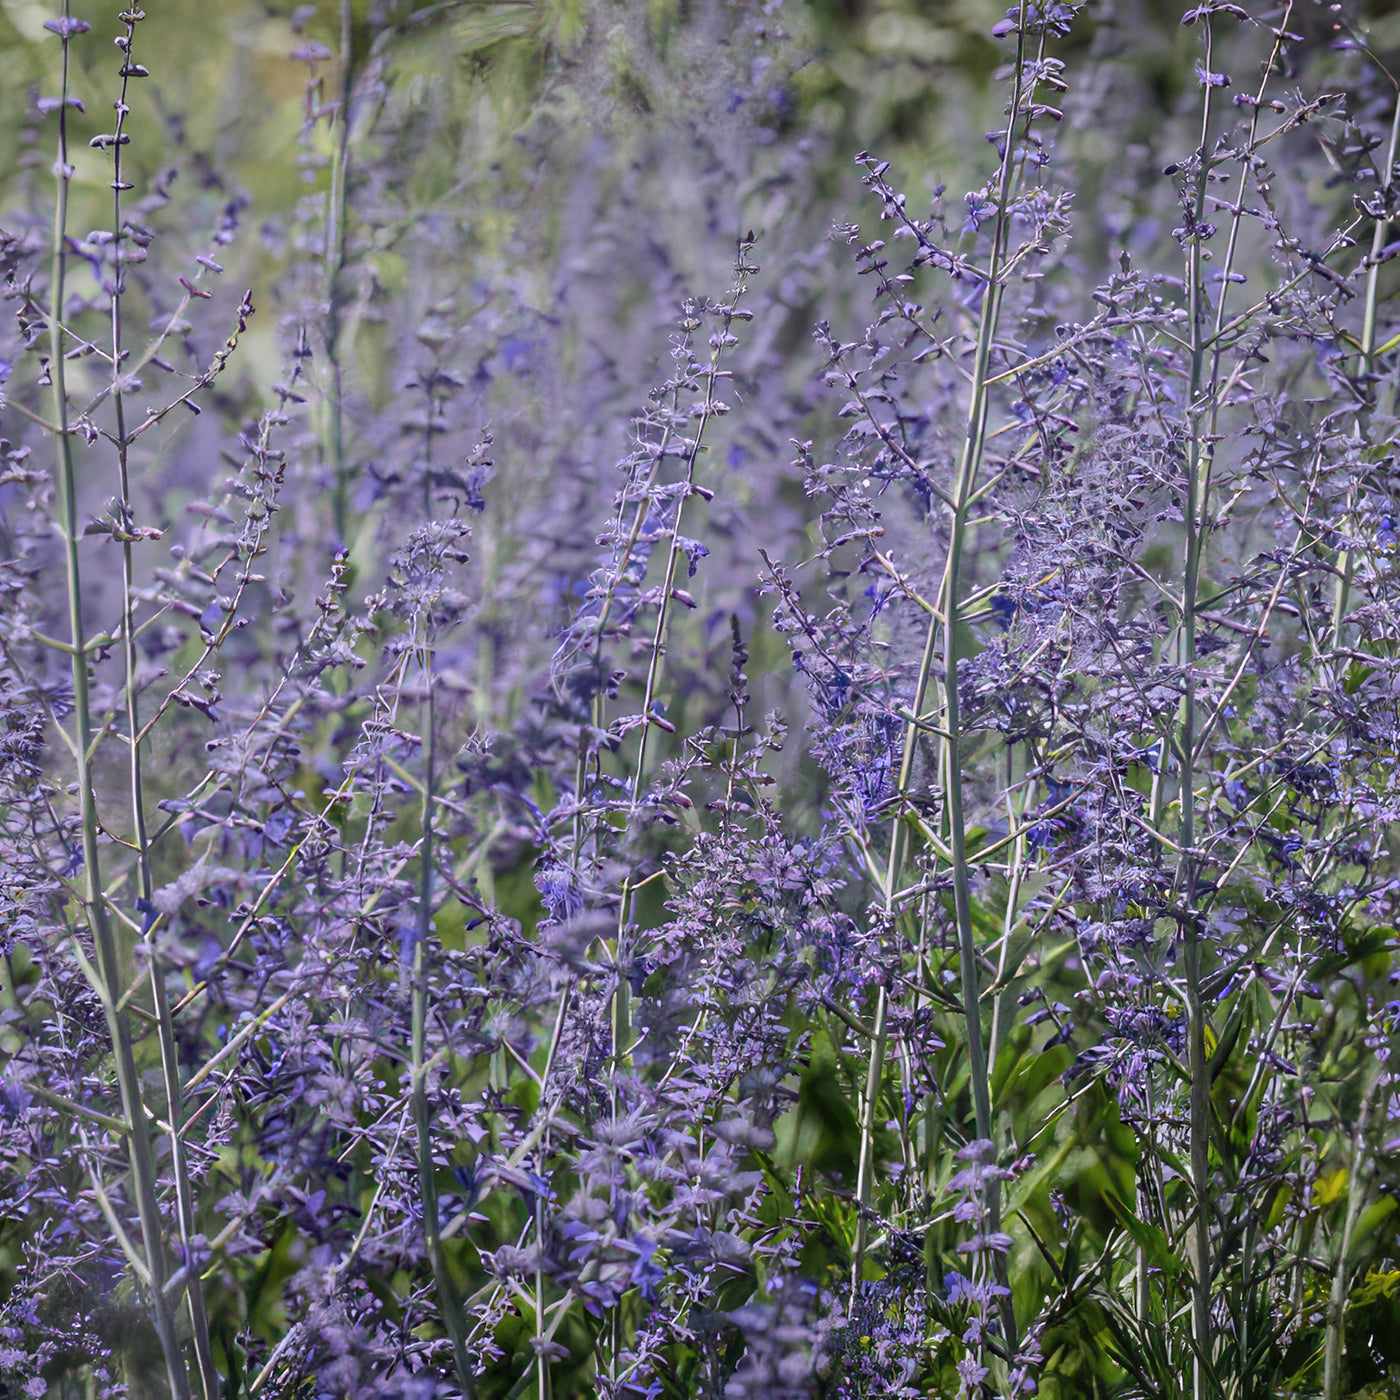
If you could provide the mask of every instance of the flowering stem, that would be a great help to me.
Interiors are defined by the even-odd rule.
[[[1382,218],[1375,221],[1367,277],[1362,332],[1360,342],[1361,353],[1360,382],[1369,399],[1376,354],[1376,334],[1381,258],[1392,224],[1390,218]],[[1355,574],[1355,551],[1349,548],[1343,551],[1338,561],[1339,573],[1336,579],[1331,632],[1334,646],[1340,646],[1351,584]],[[1379,197],[1388,200],[1392,188],[1397,158],[1400,154],[1400,94],[1397,94]],[[1368,413],[1364,407],[1358,414],[1357,437],[1361,438]]]
[[[151,1310],[174,1400],[189,1400],[189,1379],[165,1288],[167,1263],[158,1202],[149,1120],[135,1063],[129,1015],[119,1004],[124,983],[119,949],[110,919],[101,870],[98,817],[92,767],[94,741],[91,711],[89,667],[83,622],[77,491],[66,387],[62,316],[65,299],[68,184],[71,177],[67,130],[70,33],[82,31],[70,19],[70,2],[64,0],[62,22],[62,93],[58,114],[59,128],[48,323],[53,420],[58,430],[56,441],[70,635],[75,734],[74,743],[84,866],[84,904],[95,945],[99,983],[94,988],[104,1006],[127,1129],[127,1148],[140,1223]]]
[[[184,1289],[204,1400],[219,1400],[221,1384],[212,1349],[199,1268],[191,1252],[191,1238],[198,1232],[185,1139],[183,1099],[172,1011],[164,983],[163,961],[152,939],[156,925],[150,912],[154,887],[150,855],[151,843],[146,821],[137,674],[134,558],[130,530],[133,522],[122,367],[123,358],[121,301],[124,290],[124,248],[122,151],[135,32],[141,10],[124,11],[126,28],[121,87],[113,147],[113,218],[111,243],[113,262],[110,308],[113,379],[111,397],[114,411],[120,509],[126,536],[122,541],[122,637],[125,678],[125,702],[129,744],[129,785],[138,880],[149,923],[146,948],[166,1099],[166,1119],[176,1195],[177,1220],[184,1263]]]
[[[1192,1270],[1192,1330],[1196,1346],[1192,1375],[1193,1400],[1205,1400],[1206,1360],[1211,1350],[1210,1317],[1211,1278],[1209,1178],[1210,1069],[1206,1043],[1206,1017],[1202,995],[1202,921],[1195,915],[1199,861],[1192,855],[1195,838],[1196,666],[1196,618],[1203,544],[1210,527],[1207,516],[1215,438],[1197,408],[1193,413],[1188,453],[1182,605],[1177,641],[1177,660],[1183,674],[1177,723],[1180,766],[1178,856],[1175,891],[1188,915],[1179,918],[1186,986],[1189,1081],[1189,1157],[1194,1209],[1189,1233]],[[1209,15],[1202,20],[1206,71],[1193,218],[1188,234],[1187,293],[1191,340],[1190,403],[1198,405],[1205,386],[1207,358],[1206,312],[1202,239],[1198,231],[1205,214],[1211,165],[1208,143],[1213,114],[1211,77],[1213,30]],[[1212,396],[1211,412],[1218,413],[1219,394]]]
[[[968,1059],[977,1138],[994,1142],[988,1068],[981,1020],[979,954],[972,925],[960,757],[960,719],[958,689],[960,598],[964,541],[987,437],[990,408],[990,365],[1004,286],[1011,218],[1009,211],[1017,176],[1017,125],[1022,116],[1027,2],[1022,0],[1008,122],[999,179],[998,197],[964,438],[951,508],[950,538],[937,611],[930,614],[911,710],[916,717],[922,713],[941,634],[944,667],[943,708],[946,813],[952,869]],[[853,1301],[862,1281],[872,1186],[874,1122],[887,1042],[888,990],[883,980],[878,993],[861,1110],[856,1232],[852,1268]],[[890,914],[904,852],[905,817],[901,810],[893,821],[885,895]],[[919,730],[912,724],[906,727],[898,791],[907,792]],[[993,1177],[987,1189],[988,1234],[1000,1231],[999,1187]],[[1008,1293],[1003,1316],[1008,1355],[1016,1351],[1016,1325]],[[1005,1260],[997,1255],[998,1281],[1005,1285]]]
[[[411,1075],[412,1107],[417,1139],[418,1174],[425,1243],[438,1293],[438,1312],[452,1345],[454,1366],[464,1398],[474,1395],[475,1373],[467,1350],[462,1299],[456,1282],[447,1266],[440,1235],[440,1211],[436,1181],[431,1110],[427,1090],[426,1032],[429,1007],[427,943],[432,930],[432,903],[434,895],[434,871],[435,711],[430,647],[425,642],[423,714],[422,718],[425,765],[419,818],[422,832],[417,923],[414,937],[411,1042]]]
[[[747,278],[759,269],[746,262],[754,244],[740,241],[736,263],[736,283],[727,303],[720,307],[720,331],[712,338],[710,361],[706,374],[705,397],[685,461],[684,490],[679,494],[669,540],[660,601],[650,646],[643,701],[643,714],[647,721],[641,727],[632,798],[634,812],[640,800],[645,780],[646,758],[652,723],[650,718],[659,680],[665,645],[666,625],[675,585],[681,549],[679,542],[683,511],[693,483],[705,432],[712,417],[728,408],[716,401],[716,387],[721,375],[719,365],[724,351],[732,341],[731,325],[747,285]]]
[[[326,348],[331,377],[331,391],[327,400],[327,432],[333,478],[333,521],[337,539],[345,545],[349,528],[349,474],[345,465],[343,401],[344,384],[340,345],[342,325],[338,283],[346,265],[348,189],[350,157],[350,107],[354,78],[352,16],[352,0],[340,0],[340,35],[342,68],[341,99],[337,113],[337,139],[332,168],[323,261]]]
[[[1346,1304],[1351,1275],[1351,1245],[1360,1215],[1368,1200],[1370,1172],[1365,1147],[1365,1136],[1375,1085],[1371,1084],[1363,1098],[1352,1139],[1347,1182],[1347,1205],[1343,1228],[1337,1245],[1326,1315],[1323,1400],[1339,1400],[1345,1335]]]

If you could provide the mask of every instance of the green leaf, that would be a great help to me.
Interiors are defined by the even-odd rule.
[[[1360,688],[1376,671],[1376,667],[1367,665],[1354,659],[1348,668],[1344,681],[1345,693],[1349,696],[1354,695]]]
[[[773,1157],[786,1171],[801,1164],[816,1172],[836,1172],[845,1177],[852,1177],[857,1170],[860,1147],[860,1127],[839,1075],[836,1055],[828,1048],[816,1049],[801,1077],[796,1104],[775,1125],[777,1143]]]
[[[1149,1262],[1166,1275],[1173,1278],[1180,1276],[1186,1269],[1185,1261],[1173,1252],[1165,1233],[1156,1225],[1138,1218],[1132,1210],[1111,1191],[1104,1191],[1104,1198],[1121,1225],[1144,1252]]]

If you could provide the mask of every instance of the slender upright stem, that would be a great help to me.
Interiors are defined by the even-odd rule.
[[[145,808],[141,728],[138,702],[133,522],[123,381],[122,297],[124,292],[123,149],[137,12],[127,11],[122,83],[114,132],[112,239],[113,270],[110,299],[112,385],[120,508],[125,536],[122,541],[122,632],[131,809],[138,881],[148,929],[146,956],[155,1011],[167,1108],[168,1139],[177,1199],[177,1219],[184,1265],[184,1288],[204,1400],[218,1400],[222,1386],[213,1355],[200,1275],[191,1255],[191,1239],[197,1231],[187,1149],[182,1132],[184,1117],[178,1058],[171,1007],[165,990],[162,959],[151,938],[155,925],[151,902],[154,888]]]
[[[1347,1207],[1333,1265],[1333,1273],[1326,1312],[1323,1400],[1340,1400],[1341,1366],[1344,1352],[1346,1305],[1351,1276],[1351,1247],[1360,1215],[1369,1198],[1369,1162],[1366,1152],[1365,1137],[1375,1087],[1373,1083],[1368,1089],[1362,1103],[1352,1137],[1348,1176]]]
[[[68,184],[73,172],[69,162],[67,118],[69,86],[70,2],[63,0],[62,79],[48,322],[53,421],[56,428],[57,465],[70,636],[74,716],[74,746],[84,861],[83,903],[96,950],[97,992],[104,1006],[127,1129],[128,1154],[141,1229],[142,1250],[150,1283],[150,1307],[174,1400],[189,1400],[189,1378],[165,1289],[168,1269],[159,1208],[149,1120],[136,1067],[128,1015],[119,1004],[123,986],[122,961],[108,911],[101,869],[98,816],[92,768],[93,737],[88,656],[82,613],[82,579],[79,545],[81,533],[66,384],[62,319],[66,296]]]
[[[1177,891],[1187,911],[1195,910],[1199,864],[1193,852],[1195,836],[1194,764],[1196,747],[1196,622],[1203,544],[1209,530],[1208,509],[1215,436],[1203,422],[1208,356],[1207,310],[1202,240],[1192,233],[1187,258],[1187,295],[1191,337],[1190,432],[1186,494],[1182,612],[1177,639],[1177,660],[1182,672],[1182,692],[1177,719],[1180,767]],[[1180,921],[1187,998],[1189,1086],[1189,1159],[1194,1207],[1189,1237],[1192,1268],[1192,1329],[1196,1344],[1192,1376],[1193,1400],[1204,1400],[1207,1385],[1204,1358],[1211,1350],[1210,1311],[1211,1296],[1209,1164],[1210,1072],[1206,1044],[1206,1016],[1202,995],[1202,921],[1190,914]],[[1192,224],[1203,222],[1208,196],[1213,86],[1205,83]],[[1214,42],[1210,16],[1203,19],[1206,71],[1211,69]]]
[[[667,622],[673,597],[681,550],[679,541],[685,503],[693,483],[706,429],[716,412],[716,388],[720,375],[720,360],[729,341],[732,320],[746,289],[748,276],[758,269],[748,265],[747,256],[752,250],[752,244],[740,242],[736,266],[736,283],[727,303],[717,308],[721,332],[712,339],[710,362],[706,372],[705,398],[685,460],[684,490],[678,497],[669,540],[660,601],[650,648],[643,701],[643,713],[647,721],[641,728],[632,799],[634,812],[640,799],[645,780],[647,752],[652,722],[650,717],[658,686],[664,652]]]
[[[454,1366],[464,1398],[474,1395],[475,1374],[467,1347],[462,1295],[447,1265],[441,1238],[440,1211],[435,1169],[431,1107],[428,1099],[426,1038],[429,1006],[428,940],[432,932],[435,861],[434,801],[436,780],[435,711],[430,645],[425,639],[422,718],[425,761],[420,816],[422,836],[419,885],[419,904],[414,941],[411,1028],[411,1097],[416,1136],[418,1176],[425,1242],[437,1289],[439,1314],[452,1345]]]
[[[910,713],[921,716],[932,677],[940,634],[943,653],[943,726],[946,733],[945,813],[949,830],[967,1044],[977,1137],[992,1142],[993,1132],[987,1059],[981,1021],[979,955],[972,926],[959,750],[960,720],[958,700],[958,626],[964,540],[988,428],[992,347],[1000,311],[1011,222],[1009,212],[1019,167],[1016,155],[1023,104],[1026,3],[1022,2],[1006,137],[998,183],[998,198],[963,442],[951,508],[950,537],[937,612],[930,615]],[[878,991],[861,1109],[856,1231],[852,1262],[852,1291],[858,1291],[863,1273],[872,1185],[875,1110],[887,1047],[888,991],[883,984]],[[897,813],[893,821],[885,893],[887,917],[892,918],[905,846],[903,813]],[[917,725],[906,726],[899,791],[907,792],[918,736]],[[988,1191],[989,1232],[999,1230],[999,1192],[994,1181]],[[1016,1350],[1016,1326],[1009,1296],[1002,1311],[1008,1348]],[[1004,1273],[1004,1261],[998,1256],[998,1273]]]
[[[327,404],[327,442],[333,476],[333,521],[338,541],[348,545],[349,515],[349,475],[345,462],[343,395],[344,390],[340,339],[342,326],[339,281],[346,264],[352,92],[354,82],[352,0],[340,0],[340,37],[342,72],[341,97],[336,116],[336,148],[333,160],[323,260],[326,351],[332,385]]]
[[[548,1355],[545,1347],[546,1335],[544,1319],[544,1278],[543,1267],[545,1256],[544,1200],[540,1193],[536,1193],[534,1204],[534,1222],[536,1241],[536,1264],[534,1280],[534,1332],[536,1349],[537,1391],[536,1400],[551,1400],[551,1381]]]
[[[468,1348],[463,1298],[446,1260],[441,1237],[440,1207],[437,1189],[431,1105],[428,1096],[427,1028],[430,1006],[428,945],[433,932],[436,862],[435,811],[437,772],[433,626],[429,608],[422,615],[420,729],[423,743],[424,767],[419,814],[421,835],[418,902],[412,964],[410,1087],[412,1114],[415,1126],[418,1175],[425,1244],[437,1291],[439,1313],[452,1346],[454,1367],[464,1400],[475,1395],[475,1371]],[[433,518],[432,467],[434,392],[429,379],[425,412],[425,438],[422,506],[425,520]]]
[[[1374,373],[1381,256],[1393,223],[1388,217],[1375,222],[1367,278],[1362,330],[1360,377],[1366,397],[1365,406],[1357,413],[1357,437],[1362,439],[1370,408],[1371,378]],[[1340,647],[1351,585],[1355,575],[1355,552],[1347,548],[1338,560],[1339,572],[1336,580],[1331,632],[1334,646]],[[1381,184],[1382,199],[1388,197],[1392,189],[1397,159],[1400,155],[1400,93],[1397,93]]]

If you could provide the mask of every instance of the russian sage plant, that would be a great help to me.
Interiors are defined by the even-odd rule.
[[[1206,1],[1180,18],[1199,55],[1145,219],[1096,228],[1073,199],[1094,100],[1091,7],[1021,0],[993,27],[1003,108],[972,190],[915,198],[877,152],[856,158],[864,194],[831,239],[874,306],[860,327],[837,286],[814,336],[823,383],[799,409],[768,371],[784,313],[747,232],[724,295],[692,293],[608,487],[534,504],[520,485],[523,404],[497,388],[477,338],[526,314],[518,283],[492,290],[427,256],[455,187],[415,202],[394,163],[428,123],[395,65],[441,22],[474,54],[588,53],[601,7],[351,5],[290,18],[306,83],[287,266],[267,295],[221,284],[248,220],[215,171],[188,205],[135,160],[160,81],[142,62],[154,11],[79,19],[68,2],[49,23],[56,87],[31,103],[52,148],[51,174],[28,166],[0,242],[6,317],[0,517],[0,1396],[345,1397],[1143,1396],[1382,1396],[1398,1383],[1395,1171],[1397,700],[1396,354],[1386,303],[1397,216],[1400,87],[1344,12],[1307,6]],[[650,5],[638,22],[661,61],[686,16]],[[744,510],[785,496],[803,531]],[[609,30],[616,90],[641,97]],[[802,422],[790,455],[770,450],[773,425]],[[395,372],[365,368],[364,326]]]

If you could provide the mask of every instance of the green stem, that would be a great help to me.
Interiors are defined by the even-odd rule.
[[[159,954],[148,936],[146,952],[157,1025],[167,1109],[168,1136],[177,1201],[177,1216],[185,1268],[184,1288],[204,1400],[218,1400],[222,1386],[214,1360],[199,1270],[192,1263],[189,1244],[197,1229],[187,1152],[182,1133],[184,1119],[178,1057],[171,1009],[164,987]],[[137,690],[136,622],[133,544],[129,538],[122,541],[123,609],[122,635],[125,676],[125,704],[129,741],[129,785],[139,884],[145,907],[150,910],[154,887],[150,856],[150,839],[145,817],[141,730]],[[122,140],[113,144],[113,286],[110,303],[113,380],[112,391],[122,523],[128,530],[133,523],[125,410],[121,368],[123,357],[121,299],[124,290]],[[129,76],[123,76],[115,133],[121,137],[128,112]],[[129,11],[123,69],[131,67],[137,18]]]
[[[1194,1208],[1190,1236],[1192,1271],[1192,1328],[1197,1350],[1193,1360],[1192,1385],[1194,1400],[1204,1400],[1207,1381],[1203,1359],[1211,1350],[1210,1315],[1211,1280],[1209,1180],[1210,1071],[1205,1039],[1206,1019],[1202,996],[1202,944],[1199,919],[1188,917],[1181,920],[1188,1023],[1189,1105],[1189,1156]],[[1196,619],[1203,541],[1209,527],[1207,516],[1214,434],[1203,430],[1201,409],[1192,412],[1185,511],[1184,573],[1181,622],[1177,642],[1177,661],[1183,673],[1183,693],[1178,712],[1178,743],[1181,768],[1179,846],[1176,887],[1187,910],[1195,910],[1198,863],[1192,852],[1195,837],[1194,772],[1197,721],[1195,699]],[[1197,405],[1205,386],[1206,353],[1204,263],[1200,238],[1192,237],[1187,264],[1187,287],[1192,352],[1190,402]],[[1209,134],[1212,120],[1212,87],[1205,85],[1193,220],[1199,224],[1204,218],[1210,172]],[[1214,33],[1209,16],[1204,19],[1205,68],[1211,70]]]
[[[66,229],[70,170],[67,131],[69,79],[69,34],[62,34],[62,80],[48,325],[53,416],[57,431],[59,493],[70,633],[77,778],[84,863],[84,906],[95,945],[100,997],[104,1006],[127,1131],[127,1145],[147,1271],[153,1321],[163,1354],[170,1391],[177,1400],[190,1400],[189,1380],[174,1322],[164,1290],[167,1273],[149,1121],[135,1064],[128,1014],[119,1005],[123,984],[120,953],[107,911],[98,840],[100,827],[91,765],[93,740],[89,675],[82,612],[82,579],[79,552],[81,534],[66,385],[62,322],[66,281]],[[70,18],[70,0],[64,0],[63,19]]]
[[[427,944],[432,928],[435,857],[433,797],[435,788],[435,711],[430,652],[425,644],[425,698],[423,706],[424,778],[420,809],[422,844],[420,860],[419,905],[414,944],[411,1037],[411,1098],[416,1137],[418,1175],[426,1247],[438,1294],[439,1314],[452,1345],[454,1365],[463,1396],[469,1400],[475,1391],[475,1372],[468,1352],[462,1296],[445,1260],[440,1231],[440,1212],[434,1161],[431,1108],[428,1100],[426,1038],[429,1003]]]
[[[1375,223],[1367,279],[1361,343],[1361,378],[1369,404],[1370,380],[1374,370],[1381,256],[1393,222],[1383,218]],[[1331,631],[1334,645],[1340,647],[1351,585],[1355,575],[1355,559],[1353,550],[1345,550],[1338,561],[1340,569],[1336,582]],[[1381,194],[1387,197],[1392,188],[1395,165],[1400,152],[1400,95],[1397,95],[1388,145]],[[1369,410],[1363,407],[1357,414],[1357,436],[1362,437]]]
[[[713,341],[706,381],[706,396],[685,461],[685,490],[678,496],[668,549],[662,591],[650,649],[643,702],[643,714],[648,719],[641,729],[633,792],[632,806],[635,812],[644,786],[647,749],[652,724],[650,716],[658,685],[665,643],[666,626],[681,552],[679,541],[684,506],[693,482],[705,432],[716,411],[716,387],[720,374],[719,365],[736,311],[744,294],[750,272],[758,270],[748,265],[747,258],[753,244],[740,241],[736,266],[736,281],[727,305],[721,307],[722,338]]]
[[[340,338],[342,326],[338,284],[346,265],[347,236],[348,178],[350,158],[350,106],[354,78],[352,10],[351,0],[340,0],[340,36],[343,74],[340,106],[336,116],[338,127],[336,151],[332,166],[332,178],[323,258],[326,350],[331,377],[331,391],[327,405],[327,435],[333,475],[333,521],[338,541],[348,545],[349,515],[349,476],[345,464],[343,390]]]
[[[1349,1164],[1347,1209],[1336,1257],[1326,1313],[1323,1400],[1339,1400],[1345,1337],[1345,1315],[1351,1275],[1351,1246],[1357,1223],[1369,1197],[1369,1164],[1365,1151],[1365,1134],[1371,1107],[1374,1084],[1363,1099],[1352,1141],[1351,1159]]]
[[[986,441],[990,404],[990,360],[1001,305],[1012,199],[1016,177],[1017,123],[1022,119],[1026,5],[1023,1],[1005,147],[1002,154],[996,219],[974,365],[965,433],[951,509],[950,537],[938,612],[930,615],[911,714],[922,715],[941,627],[944,666],[943,699],[946,774],[945,799],[950,841],[968,1058],[978,1139],[994,1141],[987,1060],[981,1022],[979,956],[972,925],[959,747],[958,630],[964,537]],[[861,1110],[856,1235],[852,1266],[853,1297],[862,1281],[872,1187],[874,1120],[887,1045],[888,989],[883,985],[878,993]],[[901,812],[894,819],[885,894],[890,915],[904,853],[904,820]],[[899,791],[907,791],[918,734],[916,724],[906,727]],[[988,1231],[1000,1230],[1000,1191],[994,1182],[987,1192]],[[1017,1349],[1017,1330],[1009,1294],[1004,1301],[1004,1333],[1009,1354]],[[996,1256],[997,1280],[1006,1286],[1004,1257]]]

